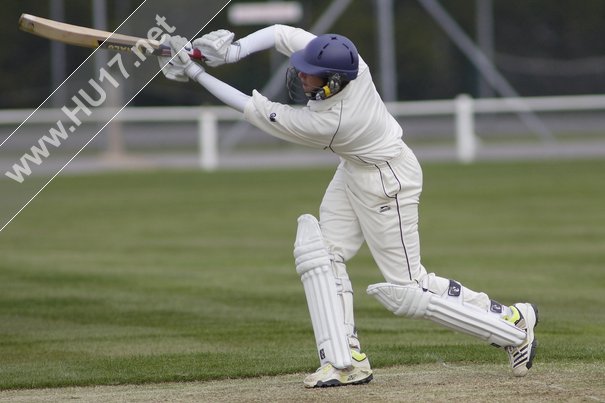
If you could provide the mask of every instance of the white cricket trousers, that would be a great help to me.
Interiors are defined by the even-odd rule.
[[[346,270],[346,262],[356,254],[365,240],[378,267],[387,282],[402,285],[416,283],[438,295],[446,295],[451,280],[428,273],[421,263],[418,227],[418,208],[423,179],[421,168],[412,150],[406,146],[401,154],[389,161],[374,165],[363,165],[344,160],[340,164],[325,194],[320,207],[320,225],[328,248],[334,257],[334,269],[336,278],[350,284]],[[489,297],[484,293],[478,293],[463,287],[463,301],[489,311],[490,303]],[[345,321],[352,324],[352,308],[345,306]]]

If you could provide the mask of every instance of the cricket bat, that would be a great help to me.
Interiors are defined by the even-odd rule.
[[[69,24],[23,13],[19,20],[19,29],[32,34],[52,40],[76,46],[91,48],[102,48],[114,51],[123,52],[137,52],[151,54],[166,57],[171,57],[171,48],[155,40],[125,35]],[[199,49],[194,49],[190,54],[191,58],[201,60],[202,56]]]

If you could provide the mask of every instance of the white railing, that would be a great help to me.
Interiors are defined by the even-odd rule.
[[[455,124],[451,131],[455,133],[456,143],[456,154],[459,161],[465,163],[473,162],[477,155],[478,143],[474,128],[475,115],[485,113],[497,114],[502,113],[552,112],[561,111],[597,111],[605,109],[605,95],[510,98],[475,99],[463,94],[452,100],[441,100],[387,103],[388,110],[396,117],[415,116],[454,116]],[[128,107],[121,111],[114,120],[122,122],[197,122],[198,131],[199,165],[203,170],[212,171],[219,167],[218,126],[219,122],[242,120],[242,114],[228,107],[187,107]],[[53,124],[59,119],[66,119],[59,109],[40,109],[30,116],[31,110],[0,110],[0,125],[19,125],[28,118],[28,123],[45,124]],[[118,109],[107,108],[95,111],[88,119],[81,119],[85,122],[108,122]]]

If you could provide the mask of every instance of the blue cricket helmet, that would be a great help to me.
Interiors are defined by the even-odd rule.
[[[358,52],[352,41],[342,35],[334,34],[325,34],[316,37],[308,43],[304,49],[293,53],[290,60],[293,67],[299,71],[306,74],[323,77],[328,77],[336,73],[340,74],[344,80],[349,81],[354,80],[357,76],[358,72],[359,58]]]

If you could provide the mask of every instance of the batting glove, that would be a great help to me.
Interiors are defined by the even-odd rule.
[[[189,54],[192,48],[191,44],[186,38],[179,36],[170,37],[166,36],[164,39],[164,44],[170,45],[172,57],[158,57],[160,65],[163,73],[168,79],[181,82],[187,82],[191,77],[194,81],[198,75],[203,73],[204,71],[203,67],[192,61]]]
[[[193,41],[193,46],[201,51],[204,56],[204,60],[208,66],[215,67],[227,63],[234,63],[240,59],[240,47],[238,43],[232,43],[234,38],[234,33],[227,30],[221,29],[222,30],[213,31]]]

